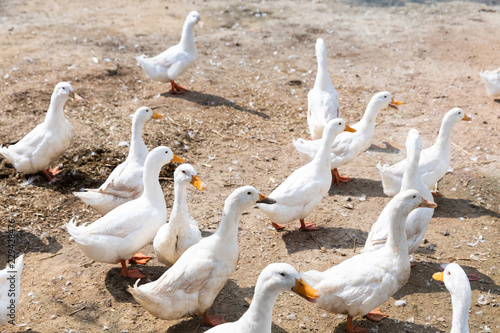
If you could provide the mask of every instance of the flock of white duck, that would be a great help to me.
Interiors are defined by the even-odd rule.
[[[282,291],[293,291],[327,311],[347,315],[347,332],[367,332],[366,328],[352,326],[352,317],[365,316],[373,320],[381,320],[386,316],[377,309],[404,285],[410,276],[410,254],[417,249],[431,220],[435,206],[430,188],[448,171],[451,157],[450,139],[453,127],[461,120],[471,120],[460,107],[451,109],[445,115],[435,144],[423,150],[418,130],[410,129],[406,144],[407,158],[392,166],[379,166],[385,195],[394,196],[374,223],[361,253],[323,272],[313,271],[299,273],[287,263],[274,263],[265,268],[258,278],[252,303],[247,311],[237,322],[226,323],[222,316],[209,315],[208,310],[236,267],[239,255],[237,236],[240,217],[248,209],[256,204],[269,218],[277,230],[285,227],[281,225],[299,219],[301,230],[319,230],[318,226],[304,221],[328,192],[332,183],[350,181],[349,177],[339,175],[337,168],[352,161],[369,147],[374,134],[376,117],[382,109],[402,105],[388,92],[380,92],[372,97],[361,120],[350,127],[339,116],[339,99],[328,73],[326,48],[322,38],[316,44],[318,67],[314,88],[309,92],[307,119],[312,140],[299,139],[293,142],[300,156],[308,162],[295,171],[267,197],[251,186],[239,187],[226,199],[219,228],[213,235],[203,239],[197,223],[189,214],[186,197],[189,183],[203,191],[206,187],[191,164],[181,164],[174,172],[174,204],[167,223],[167,209],[163,192],[158,179],[161,168],[169,162],[185,162],[167,147],[160,146],[149,152],[141,136],[146,120],[163,118],[148,107],[140,107],[133,116],[129,155],[123,163],[118,165],[101,187],[73,193],[103,216],[93,223],[77,226],[75,219],[66,224],[67,231],[85,255],[95,261],[113,264],[121,263],[123,276],[140,279],[146,277],[137,270],[129,270],[125,261],[131,259],[137,263],[145,263],[150,258],[137,251],[152,241],[158,260],[169,267],[158,280],[139,285],[139,280],[128,290],[145,309],[158,318],[170,320],[195,315],[203,315],[212,332],[271,332],[273,304]],[[61,82],[55,86],[45,120],[16,144],[0,148],[0,153],[21,173],[30,174],[42,171],[50,182],[61,170],[49,167],[70,147],[74,129],[65,118],[63,108],[69,97],[81,100],[69,83]],[[179,44],[152,58],[137,57],[146,75],[153,80],[171,83],[171,92],[178,94],[188,90],[173,81],[194,62],[197,56],[194,40],[194,25],[201,22],[198,12],[191,12],[186,19]],[[468,332],[468,315],[471,293],[467,276],[458,264],[449,264],[443,273],[436,273],[433,278],[443,281],[452,295],[453,313],[452,332]],[[5,310],[12,298],[7,297],[7,269],[0,272],[0,325],[8,320]],[[500,71],[481,73],[490,95],[500,94]],[[16,259],[15,268],[19,284],[24,259],[22,255]],[[19,294],[13,301],[17,305]]]

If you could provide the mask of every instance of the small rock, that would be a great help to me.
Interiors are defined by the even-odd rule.
[[[398,307],[403,306],[405,306],[407,304],[406,300],[399,300],[395,301],[394,305]]]
[[[439,317],[438,316],[437,321],[441,322],[445,322],[445,319],[443,317]]]
[[[450,234],[451,233],[447,230],[446,229],[443,233],[444,236],[449,236]]]
[[[425,244],[429,243],[428,239],[424,238],[422,241],[423,244]]]
[[[349,197],[345,197],[344,200],[347,201],[351,201],[351,198]]]

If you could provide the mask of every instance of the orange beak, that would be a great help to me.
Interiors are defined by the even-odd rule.
[[[345,126],[345,130],[344,131],[353,133],[357,131],[355,129],[351,127],[346,124]]]
[[[192,181],[190,183],[196,187],[197,189],[201,191],[206,190],[207,187],[206,186],[204,182],[197,176],[192,176]]]
[[[260,193],[259,194],[259,200],[256,202],[259,203],[272,204],[276,203],[276,200],[269,198],[264,195]]]
[[[171,162],[175,162],[182,163],[186,161],[181,157],[178,156],[174,154],[174,156],[171,161]]]
[[[395,100],[393,97],[389,105],[389,107],[393,108],[397,110],[399,110],[397,106],[404,104],[401,101]]]
[[[76,101],[81,101],[84,99],[79,95],[74,92],[75,91],[70,91],[70,92],[69,96],[73,98]]]
[[[463,121],[472,121],[472,117],[471,119],[467,114],[464,114],[464,116],[462,120]]]
[[[419,207],[432,208],[436,208],[437,206],[437,204],[426,200],[427,199],[422,198],[422,203],[417,206]]]
[[[165,117],[161,114],[159,114],[153,111],[153,119],[161,119]]]
[[[443,278],[444,274],[443,272],[438,272],[440,273],[434,273],[432,276],[433,279],[439,281],[444,282]]]
[[[296,283],[292,290],[293,291],[307,300],[311,302],[315,303],[317,298],[321,297],[320,296],[319,292],[310,286],[301,279],[295,279]]]

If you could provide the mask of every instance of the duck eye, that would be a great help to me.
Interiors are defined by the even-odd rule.
[[[252,195],[251,194],[250,190],[249,192],[247,192],[248,195]]]
[[[279,274],[284,277],[285,275],[286,277],[286,274],[282,272],[282,273]]]
[[[62,87],[63,90],[65,90],[65,87]]]
[[[451,275],[451,274],[448,270],[447,275]]]
[[[187,174],[186,173],[183,169],[182,172],[183,174]]]
[[[416,195],[414,195],[413,198],[416,198]]]
[[[341,125],[341,122],[339,122],[339,125]]]
[[[384,98],[387,98],[387,95],[385,95]]]
[[[461,114],[461,112],[458,112],[458,114]]]

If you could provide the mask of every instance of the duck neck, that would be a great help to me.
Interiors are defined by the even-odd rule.
[[[377,116],[381,109],[382,108],[378,106],[372,101],[370,101],[361,120],[358,122],[356,130],[357,130],[364,133],[365,132],[370,129],[373,131],[375,126],[375,121]]]
[[[436,140],[435,146],[436,146],[442,151],[451,151],[451,135],[453,127],[454,124],[453,124],[451,119],[444,119],[441,125],[438,136]]]
[[[265,290],[268,288],[264,288],[258,282],[255,290],[254,297],[251,303],[249,308],[241,318],[243,322],[247,323],[254,323],[258,322],[260,324],[257,326],[253,326],[249,325],[250,330],[253,328],[259,331],[248,331],[251,333],[259,333],[263,331],[270,331],[272,326],[272,318],[273,308],[276,300],[279,294],[270,290]]]
[[[468,318],[471,300],[470,286],[468,292],[463,293],[459,294],[452,294],[452,307],[453,311],[452,328],[450,333],[469,333]]]
[[[385,246],[389,249],[399,258],[404,258],[408,259],[408,250],[406,234],[405,227],[408,214],[401,211],[401,209],[397,209],[397,203],[391,202],[385,208],[393,211],[390,217],[388,235],[387,241]]]
[[[319,165],[324,166],[330,168],[331,166],[331,151],[334,139],[335,139],[335,135],[332,133],[327,132],[325,136],[322,137],[320,145],[318,151],[314,157],[313,162]]]
[[[221,220],[219,227],[214,235],[218,236],[220,240],[219,244],[224,244],[225,246],[230,243],[236,243],[236,249],[237,247],[237,237],[239,220],[242,214],[242,210],[235,207],[231,204],[225,204]]]
[[[186,50],[191,51],[195,51],[194,35],[194,31],[193,27],[195,23],[186,21],[183,26],[183,28],[180,43],[182,47]]]
[[[314,86],[314,88],[318,88],[322,90],[323,90],[329,87],[333,86],[333,84],[329,75],[328,71],[326,54],[318,54],[317,57],[318,66],[317,70],[317,74]]]
[[[187,197],[187,190],[186,185],[179,182],[174,182],[174,201],[172,211],[170,217],[169,223],[171,223],[173,228],[177,223],[182,222],[189,223],[188,219],[178,219],[177,216],[182,215],[188,214]]]
[[[49,122],[50,123],[58,121],[65,119],[64,112],[64,106],[67,99],[62,97],[57,96],[53,94],[51,98],[50,104],[45,118],[45,122]]]
[[[153,201],[157,201],[161,202],[165,205],[164,195],[158,179],[162,167],[161,163],[154,163],[153,161],[146,159],[145,166],[144,164],[143,174],[144,190],[142,195]]]
[[[137,155],[139,151],[143,151],[148,149],[147,148],[143,140],[142,134],[144,125],[144,123],[145,122],[134,119],[132,126],[131,144],[130,145],[129,158],[133,158]]]
[[[420,178],[419,169],[420,152],[416,152],[412,147],[411,150],[407,150],[407,163],[404,172],[402,180],[402,184],[400,192],[409,189],[416,188],[418,179]]]

